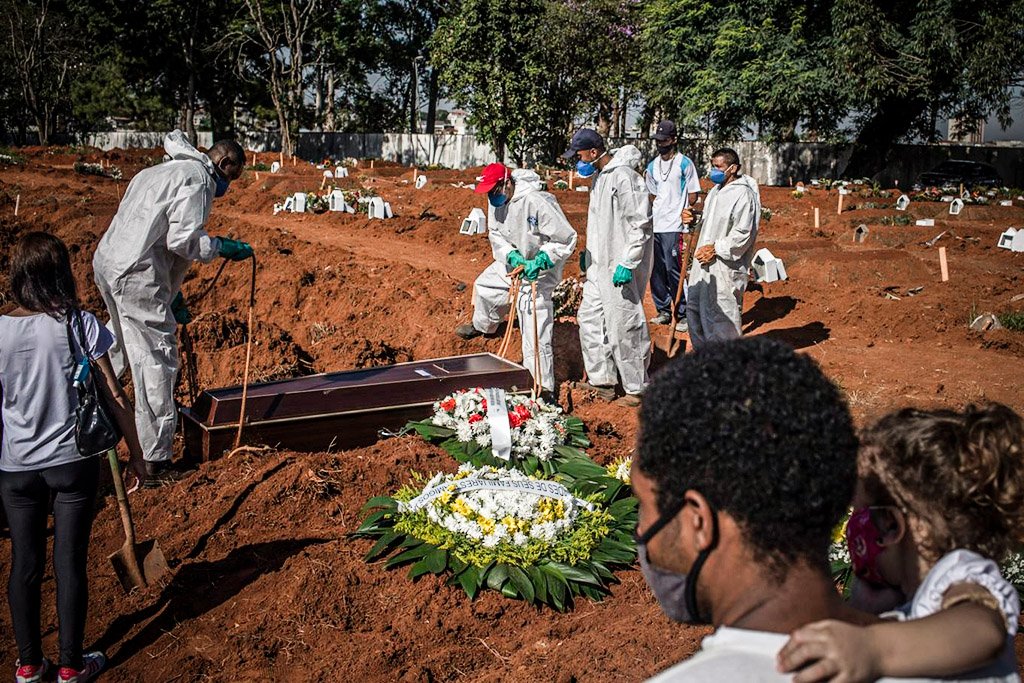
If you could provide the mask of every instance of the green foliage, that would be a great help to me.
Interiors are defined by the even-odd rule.
[[[883,226],[899,226],[910,225],[914,218],[908,214],[904,213],[902,214],[883,216],[880,221]]]
[[[410,566],[409,575],[413,580],[426,573],[448,576],[447,583],[461,588],[472,600],[483,589],[498,591],[507,597],[564,611],[572,607],[576,595],[599,601],[616,581],[613,570],[632,565],[636,557],[636,548],[632,538],[637,522],[637,502],[622,482],[603,475],[575,478],[564,473],[559,479],[575,494],[600,505],[594,511],[581,513],[572,531],[547,548],[539,542],[517,548],[507,543],[486,549],[427,521],[425,512],[400,513],[397,501],[411,499],[423,485],[423,477],[413,476],[417,487],[406,486],[393,497],[379,496],[367,501],[362,510],[366,517],[354,536],[376,540],[364,559],[371,561],[387,558],[386,568]]]
[[[490,142],[500,158],[507,148],[519,162],[526,150],[537,142],[537,122],[544,119],[546,114],[542,89],[537,85],[546,78],[540,57],[541,47],[536,39],[541,30],[544,7],[544,0],[463,0],[459,14],[442,20],[431,42],[431,60],[434,67],[441,70],[441,82],[446,85],[455,100],[469,105],[472,110],[472,122],[481,136]]]
[[[642,35],[644,78],[649,106],[657,107],[692,134],[710,135],[717,139],[736,139],[751,131],[764,140],[794,140],[798,123],[808,128],[808,137],[819,137],[834,132],[844,112],[838,107],[838,84],[831,77],[829,3],[801,3],[760,0],[744,3],[709,3],[702,0],[652,0],[645,5]]]
[[[1024,332],[1024,311],[1016,311],[1001,314],[997,316],[1000,323],[1006,329],[1017,332]]]

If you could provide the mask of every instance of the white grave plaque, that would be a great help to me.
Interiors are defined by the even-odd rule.
[[[935,220],[931,218],[924,218],[922,219],[918,219],[915,224],[916,226],[929,227],[933,227],[935,224]]]
[[[281,166],[279,162],[278,161],[274,161],[271,165],[270,170],[271,173],[276,173],[280,170]]]
[[[416,189],[421,189],[428,183],[426,175],[419,175],[415,181],[415,185]]]
[[[767,248],[763,248],[754,255],[753,266],[759,282],[771,282],[787,279],[787,274],[783,262],[777,258]]]
[[[906,195],[902,194],[898,199],[896,203],[896,209],[902,211],[906,210],[911,202],[910,198]]]
[[[468,235],[481,234],[486,233],[487,229],[486,222],[486,214],[479,208],[473,208],[468,217],[464,219],[459,230],[460,234]]]
[[[949,214],[955,216],[960,214],[964,206],[964,203],[962,199],[955,199],[950,203],[949,210]]]

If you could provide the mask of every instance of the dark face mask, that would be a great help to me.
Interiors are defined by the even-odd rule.
[[[700,614],[696,596],[696,588],[700,572],[711,551],[718,545],[718,525],[717,514],[713,511],[712,543],[705,549],[700,552],[688,574],[683,575],[661,569],[648,562],[646,544],[678,514],[686,501],[681,501],[678,507],[659,517],[647,530],[644,534],[636,538],[641,571],[664,612],[669,618],[681,623],[694,624],[711,624],[710,617],[706,618]]]
[[[216,168],[214,175],[215,185],[215,197],[222,197],[227,191],[231,182],[225,177],[220,169]]]
[[[669,144],[665,145],[658,145],[657,150],[660,155],[665,155],[670,153],[675,150],[675,144]]]

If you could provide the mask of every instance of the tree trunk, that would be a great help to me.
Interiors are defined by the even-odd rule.
[[[193,146],[197,145],[197,132],[195,126],[196,88],[194,69],[190,68],[186,95],[185,112],[185,131],[190,142]]]
[[[885,169],[891,153],[896,143],[910,131],[915,120],[928,109],[928,103],[923,99],[893,98],[883,102],[860,131],[854,143],[850,162],[841,175],[852,178],[867,177],[874,177]]]
[[[611,105],[606,101],[599,103],[598,109],[597,132],[604,137],[608,137],[611,124]]]
[[[436,122],[437,104],[439,96],[439,70],[433,67],[431,67],[428,88],[428,106],[426,118],[426,132],[429,134],[435,134]]]
[[[332,132],[336,130],[336,122],[335,113],[336,109],[335,96],[335,74],[333,68],[328,70],[327,77],[326,100],[325,129]]]
[[[418,70],[415,60],[413,62],[410,81],[409,124],[409,128],[410,134],[415,134],[418,132],[417,127],[417,104],[418,94],[417,90],[418,86]]]

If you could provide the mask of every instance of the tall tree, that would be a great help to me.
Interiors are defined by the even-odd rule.
[[[708,135],[731,140],[751,132],[765,140],[792,140],[800,124],[820,135],[834,132],[843,114],[831,65],[830,1],[754,0],[744,3],[709,3],[702,0],[650,0],[644,9],[644,21],[642,29],[643,76],[648,102],[682,124],[690,134]]]
[[[509,152],[518,164],[522,162],[528,149],[536,144],[541,134],[537,123],[546,118],[543,84],[548,76],[543,67],[537,38],[545,11],[544,0],[463,0],[459,13],[442,20],[432,42],[431,64],[441,70],[441,83],[449,87],[454,99],[469,106],[472,112],[471,121],[480,135],[490,143],[500,159]]]
[[[36,127],[39,145],[47,145],[57,125],[59,116],[70,111],[69,86],[78,70],[82,67],[81,58],[83,51],[77,39],[77,33],[62,10],[62,5],[47,0],[29,1],[8,0],[0,4],[0,11],[4,15],[6,48],[5,67],[10,69],[18,85],[22,103]]]
[[[315,54],[311,54],[311,45],[320,22],[324,20],[324,5],[321,0],[244,0],[246,16],[235,24],[234,36],[241,53],[254,53],[254,58],[241,61],[240,68],[248,80],[265,81],[276,113],[280,130],[282,151],[287,154],[294,154],[294,140],[304,108],[310,67],[315,65]]]
[[[837,81],[842,83],[847,104],[857,117],[858,131],[847,175],[872,175],[884,167],[896,142],[910,138],[935,139],[935,120],[940,116],[953,116],[971,122],[995,114],[1004,127],[1010,124],[1011,84],[1024,76],[1024,0],[945,0],[924,3],[915,1],[877,2],[870,0],[836,0],[832,20],[836,27],[834,55]]]

